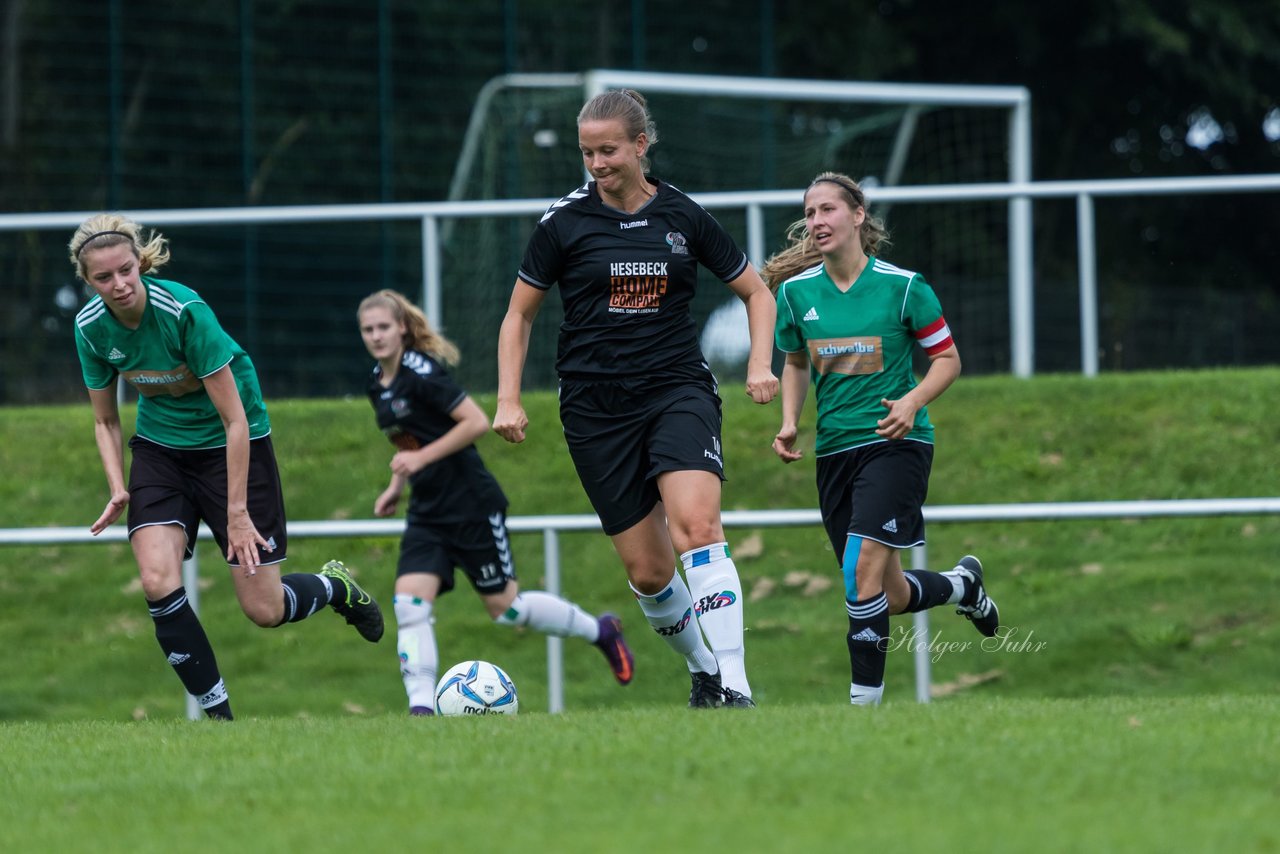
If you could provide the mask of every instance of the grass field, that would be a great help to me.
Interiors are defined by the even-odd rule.
[[[386,715],[343,720],[271,718],[226,725],[170,721],[11,724],[4,729],[6,773],[0,783],[0,812],[8,851],[171,852],[177,850],[310,852],[431,850],[495,852],[808,851],[1275,851],[1280,841],[1275,819],[1277,738],[1274,698],[1238,695],[1217,698],[1045,700],[1000,698],[851,709],[834,703],[779,703],[751,712],[697,712],[669,707],[422,722]]]
[[[240,615],[217,554],[202,545],[202,611],[240,720],[230,727],[184,722],[181,688],[157,650],[126,545],[0,548],[0,742],[0,850],[336,850],[359,845],[546,851],[696,850],[710,843],[745,850],[843,850],[866,843],[916,850],[1280,850],[1280,835],[1265,811],[1279,796],[1277,576],[1280,518],[1248,517],[931,525],[929,555],[941,565],[968,551],[981,555],[1006,622],[1026,644],[983,649],[971,627],[945,609],[932,612],[935,702],[914,704],[909,642],[890,653],[885,706],[850,710],[841,587],[825,535],[815,529],[733,529],[729,536],[747,593],[748,663],[759,711],[690,713],[683,666],[643,625],[606,538],[595,533],[562,536],[563,590],[589,610],[621,613],[638,658],[635,684],[618,689],[595,649],[565,641],[566,715],[547,715],[545,646],[540,635],[492,627],[465,585],[437,606],[442,665],[477,656],[499,662],[518,682],[522,712],[516,720],[407,720],[392,639],[370,646],[330,614],[276,631],[257,630]],[[1280,369],[962,380],[930,409],[939,432],[930,504],[1280,496],[1280,423],[1270,411]],[[369,518],[391,454],[362,399],[270,402],[291,520]],[[0,527],[90,524],[106,499],[87,405],[0,409]],[[725,388],[726,509],[814,507],[813,459],[784,468],[768,450],[778,408],[753,406]],[[531,438],[519,448],[487,436],[480,449],[512,498],[512,516],[590,511],[566,456],[551,395],[530,398]],[[396,546],[393,539],[291,541],[290,571],[343,557],[382,601],[389,602]],[[522,534],[514,543],[523,587],[540,586],[541,538]],[[909,623],[895,618],[897,637],[908,640]]]

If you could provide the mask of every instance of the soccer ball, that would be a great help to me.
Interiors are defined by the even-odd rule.
[[[518,710],[518,699],[515,685],[506,673],[499,667],[486,661],[472,660],[459,663],[448,669],[440,679],[436,693],[436,713],[445,716],[503,714],[515,715]]]

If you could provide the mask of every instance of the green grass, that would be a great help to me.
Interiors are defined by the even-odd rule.
[[[930,557],[940,565],[970,550],[981,555],[1006,621],[1036,648],[981,650],[969,625],[942,608],[930,614],[938,654],[934,682],[956,685],[987,677],[973,692],[992,697],[1174,696],[1275,689],[1259,682],[1280,639],[1274,613],[1280,518],[1260,517],[933,524],[929,532]],[[931,408],[940,435],[929,501],[934,504],[1267,496],[1280,493],[1280,422],[1267,413],[1280,369],[1114,375],[963,379]],[[128,546],[95,544],[0,549],[0,643],[23,654],[0,658],[0,719],[56,720],[180,716],[182,693],[154,645]],[[266,716],[379,714],[403,708],[392,642],[368,646],[330,614],[272,632],[256,629],[240,614],[219,555],[208,545],[201,547],[202,612],[239,713]],[[730,529],[729,536],[747,593],[748,663],[758,698],[767,703],[795,697],[839,702],[848,686],[840,582],[824,534],[815,528]],[[389,452],[363,399],[274,402],[272,414],[291,520],[370,518],[374,498],[385,485]],[[86,525],[99,514],[105,493],[87,405],[0,410],[0,502],[5,526]],[[623,692],[610,682],[596,650],[566,642],[567,709],[595,709],[678,703],[686,690],[680,662],[643,626],[611,546],[600,533],[562,535],[563,590],[587,609],[620,612],[638,653],[636,682]],[[725,387],[726,509],[814,507],[813,460],[783,467],[769,450],[778,408],[752,406],[736,388]],[[486,436],[481,450],[511,496],[511,515],[590,512],[565,451],[552,395],[530,397],[530,439],[519,447]],[[465,583],[438,604],[436,626],[443,664],[471,657],[492,657],[514,675],[527,711],[546,709],[545,648],[540,635],[493,627]],[[298,571],[341,556],[382,601],[390,600],[397,543],[391,538],[355,540],[294,539],[288,568]],[[542,538],[531,534],[514,537],[518,571],[526,589],[542,586]],[[911,654],[904,647],[890,656],[888,697],[911,697]],[[895,619],[900,636],[911,624]]]
[[[925,851],[1274,851],[1280,842],[1273,816],[1276,787],[1273,762],[1254,760],[1280,752],[1276,727],[1258,727],[1276,716],[1275,698],[1240,694],[1222,698],[1046,700],[997,698],[920,706],[903,702],[866,710],[836,703],[781,702],[747,713],[646,707],[505,718],[417,721],[388,716],[348,720],[269,718],[219,724],[81,722],[12,724],[0,729],[7,771],[0,781],[0,817],[12,851],[168,852],[195,847],[218,851],[458,850],[599,852],[696,851],[848,851],[856,837],[858,849]]]
[[[1262,807],[1275,799],[1277,626],[1279,518],[1241,517],[931,524],[928,554],[939,565],[970,551],[981,555],[1015,644],[985,648],[966,621],[938,608],[927,640],[910,636],[910,622],[897,617],[883,708],[850,710],[841,585],[825,535],[818,528],[730,529],[729,537],[747,594],[747,655],[758,713],[690,714],[683,664],[644,626],[607,539],[598,533],[562,535],[563,591],[589,610],[621,613],[638,658],[635,683],[617,688],[594,648],[565,641],[566,715],[548,716],[543,636],[492,626],[466,584],[438,603],[436,628],[443,665],[475,656],[499,662],[519,685],[522,713],[515,721],[407,721],[392,636],[372,646],[329,613],[273,632],[256,629],[240,614],[219,555],[202,545],[201,610],[241,722],[229,727],[185,723],[181,688],[157,649],[125,544],[0,548],[0,718],[0,816],[16,850],[170,850],[176,843],[158,830],[178,814],[216,849],[289,850],[465,844],[480,850],[688,850],[702,837],[745,850],[846,850],[855,840],[919,850],[982,845],[987,850],[1278,850],[1280,841]],[[1114,375],[964,378],[930,409],[939,433],[930,497],[931,505],[1280,495],[1280,423],[1271,411],[1280,368]],[[270,403],[291,520],[369,518],[391,453],[362,399]],[[0,526],[88,526],[106,499],[87,406],[0,409]],[[783,467],[768,449],[779,414],[725,387],[726,509],[814,508],[813,458]],[[511,515],[590,512],[565,451],[552,395],[533,395],[529,441],[515,447],[489,435],[480,449],[512,498]],[[341,556],[385,604],[393,587],[395,540],[294,539],[288,569],[298,571]],[[542,538],[518,534],[513,545],[523,587],[542,586]],[[936,702],[915,705],[910,645],[930,644]],[[355,817],[341,807],[345,795],[358,798]]]

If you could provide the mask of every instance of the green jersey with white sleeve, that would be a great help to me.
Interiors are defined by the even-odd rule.
[[[875,433],[877,422],[888,412],[880,400],[898,400],[916,385],[911,356],[918,343],[930,356],[948,349],[953,342],[936,294],[920,275],[872,257],[848,291],[840,291],[821,263],[785,280],[778,288],[775,338],[778,348],[788,353],[807,352],[817,407],[816,455],[824,456],[885,439]],[[935,434],[925,407],[921,407],[906,438],[931,443]]]
[[[194,291],[178,283],[144,276],[142,280],[147,297],[141,323],[133,330],[117,321],[99,295],[90,300],[75,318],[75,340],[86,387],[97,390],[110,387],[120,375],[139,392],[136,431],[139,436],[164,446],[185,449],[206,449],[226,446],[223,422],[201,380],[230,364],[248,421],[251,440],[270,434],[269,419],[252,361],[236,341],[222,329],[211,308]]]

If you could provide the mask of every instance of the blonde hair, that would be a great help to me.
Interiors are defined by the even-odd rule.
[[[104,213],[95,215],[84,221],[77,229],[68,244],[69,258],[79,278],[85,280],[84,251],[97,250],[128,243],[139,262],[139,273],[154,272],[170,260],[168,241],[159,232],[152,230],[149,237],[143,239],[141,226],[121,214]]]
[[[791,223],[786,232],[787,246],[769,258],[761,268],[760,275],[774,293],[782,282],[821,261],[822,255],[808,232],[805,219]],[[847,204],[853,210],[867,207],[865,195],[858,183],[846,175],[834,172],[823,172],[814,178],[805,193],[819,183],[832,183],[841,188]],[[867,256],[878,255],[881,249],[890,245],[889,234],[881,219],[867,213],[860,228],[861,247]]]
[[[591,121],[620,120],[629,139],[634,140],[643,132],[646,136],[649,149],[658,142],[658,130],[648,112],[647,102],[643,95],[632,89],[604,91],[590,99],[581,109],[577,119],[578,125]],[[640,160],[642,171],[648,174],[650,162],[646,153]]]
[[[380,307],[389,310],[394,318],[406,328],[401,342],[405,349],[414,349],[428,354],[450,366],[456,366],[460,360],[460,353],[456,345],[432,328],[423,311],[402,294],[392,289],[382,289],[366,297],[360,302],[357,312],[357,320],[367,309]]]

